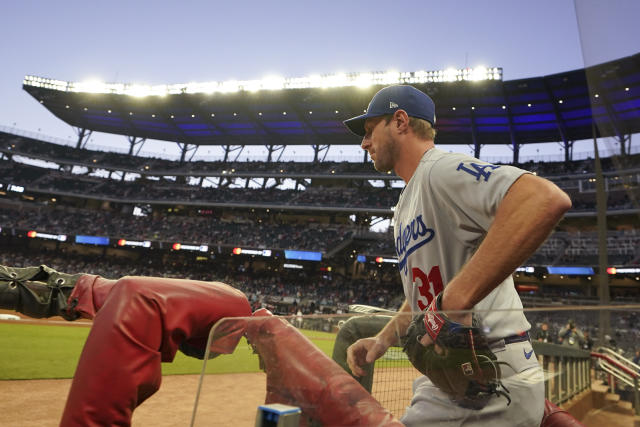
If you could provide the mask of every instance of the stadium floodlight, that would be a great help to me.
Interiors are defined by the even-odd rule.
[[[373,83],[374,81],[374,77],[372,73],[359,73],[354,80],[354,82],[355,86],[359,87],[364,88],[370,87]]]
[[[92,93],[102,93],[105,89],[105,83],[100,81],[94,80],[88,80],[90,81],[79,82],[74,84],[76,88],[77,88],[79,92]]]
[[[136,97],[153,96],[161,96],[184,93],[193,94],[199,93],[210,94],[218,93],[253,92],[263,90],[275,90],[321,88],[356,87],[366,88],[375,85],[410,84],[471,81],[502,80],[502,68],[490,68],[482,67],[458,69],[450,68],[445,70],[405,72],[390,71],[357,73],[341,73],[321,75],[315,74],[306,77],[288,78],[277,76],[270,76],[260,79],[242,81],[238,80],[203,82],[193,82],[184,84],[154,85],[111,83],[106,83],[95,80],[80,82],[70,82],[29,75],[25,76],[23,82],[24,86],[38,87],[67,92],[128,95]]]
[[[282,77],[278,76],[268,76],[261,80],[258,81],[260,85],[260,89],[269,90],[281,90],[285,88],[286,79]]]

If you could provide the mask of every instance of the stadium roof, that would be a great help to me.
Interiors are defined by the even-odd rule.
[[[354,86],[321,88],[292,86],[283,89],[208,93],[178,90],[163,96],[133,96],[124,92],[96,93],[69,90],[73,83],[28,76],[24,79],[23,88],[58,118],[79,129],[125,135],[134,139],[154,139],[172,141],[187,145],[212,145],[231,146],[262,145],[266,146],[311,145],[315,146],[357,144],[359,140],[342,125],[342,120],[362,113],[372,96],[383,84],[375,84],[365,88]],[[488,144],[507,144],[514,145],[547,142],[569,142],[591,138],[594,116],[598,135],[619,137],[640,132],[640,53],[628,57],[591,67],[540,77],[507,81],[496,79],[477,81],[459,79],[455,81],[404,80],[432,96],[436,104],[438,144],[469,144],[478,147]],[[402,73],[413,76],[418,73]]]

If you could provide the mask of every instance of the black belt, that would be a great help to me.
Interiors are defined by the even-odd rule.
[[[530,341],[530,337],[528,331],[522,334],[518,334],[505,337],[501,339],[493,340],[490,341],[489,344],[490,345],[498,344],[503,342],[504,344],[505,345],[519,342]]]

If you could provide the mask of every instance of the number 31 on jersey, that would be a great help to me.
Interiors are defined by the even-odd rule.
[[[431,302],[443,289],[443,283],[440,271],[439,266],[433,266],[428,274],[427,274],[418,267],[412,267],[412,280],[419,293],[417,301],[420,310],[424,310],[429,306]]]

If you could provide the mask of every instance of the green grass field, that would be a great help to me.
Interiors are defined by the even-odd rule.
[[[82,327],[9,323],[0,323],[0,380],[69,378],[73,376],[81,351],[90,329],[89,327]],[[232,355],[222,355],[207,362],[207,373],[259,372],[258,357],[243,338]],[[181,374],[200,374],[203,361],[189,357],[178,352],[173,363],[162,363],[162,373],[168,375]],[[302,331],[317,346],[330,357],[333,350],[335,334],[316,331]]]

